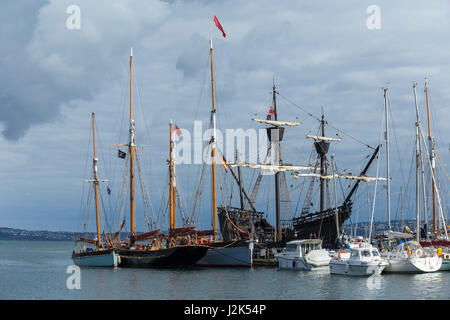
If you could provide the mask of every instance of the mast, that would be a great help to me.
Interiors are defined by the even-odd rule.
[[[95,195],[96,215],[97,237],[97,248],[101,247],[100,223],[99,218],[99,212],[98,191],[98,186],[99,182],[98,177],[97,162],[98,160],[96,156],[95,132],[95,115],[93,111],[92,115],[93,133],[93,149],[94,153],[93,158],[94,182],[93,180],[94,185]]]
[[[427,201],[426,196],[425,175],[425,171],[423,154],[422,147],[422,141],[423,140],[419,139],[419,143],[420,151],[419,150],[420,158],[420,162],[422,181],[422,188],[423,208],[424,222],[426,226],[426,227],[427,239],[428,237],[428,229],[429,225],[428,220]]]
[[[389,121],[388,114],[387,93],[388,89],[383,87],[384,93],[385,117],[386,125],[385,137],[386,149],[386,155],[387,185],[387,203],[388,225],[388,229],[390,232],[391,228],[391,222],[390,201],[390,161],[389,140],[389,126],[388,119]]]
[[[278,242],[282,240],[281,220],[280,199],[280,176],[279,178],[280,173],[278,170],[275,174],[275,192],[276,214],[276,224],[275,237],[275,241]],[[275,142],[275,158],[276,164],[280,164],[281,160],[281,154],[279,142],[281,141],[280,130],[279,132],[278,128],[274,129],[271,128],[272,132],[277,129],[278,136]],[[278,121],[277,115],[276,96],[277,91],[276,91],[275,82],[273,85],[273,101],[274,113],[275,121]]]
[[[326,174],[326,152],[328,148],[329,147],[327,147],[325,152],[324,148],[321,148],[325,145],[324,144],[322,140],[320,143],[320,153],[319,151],[320,159],[320,163],[321,167],[320,172],[321,176],[327,175]],[[324,179],[320,179],[320,212],[323,212],[325,209],[325,183]],[[322,136],[325,136],[325,126],[324,115],[322,112],[321,125],[321,132]],[[328,144],[327,146],[329,146],[329,142]]]
[[[332,154],[331,159],[333,177],[334,191],[335,209],[335,219],[337,235],[337,239],[341,238],[340,237],[339,217],[338,212],[337,198],[336,189],[336,180],[335,173],[336,173],[334,160],[334,156]]]
[[[429,100],[428,89],[427,79],[425,77],[425,87],[426,99],[427,107],[428,129],[428,134],[430,158],[432,174],[434,177],[435,173],[435,158],[434,143],[433,139],[431,135],[430,114]],[[435,196],[436,198],[435,186],[435,182],[433,178],[432,183],[432,190],[433,212],[433,231],[435,232],[437,231],[436,208],[436,203]]]
[[[242,185],[242,174],[240,166],[238,166],[238,181],[239,189],[240,201],[240,205],[242,212],[244,209],[243,190]],[[238,150],[236,150],[236,163],[239,163],[239,157]]]
[[[364,176],[368,170],[379,151],[379,150],[381,147],[381,145],[378,145],[365,167],[360,174],[360,176]],[[344,202],[345,206],[346,205],[350,202],[352,196],[357,189],[361,181],[362,180],[357,180],[355,183],[355,184],[347,196]]]
[[[419,133],[419,129],[420,123],[416,91],[416,83],[413,84],[414,99],[416,110],[416,240],[420,242],[420,149],[419,140],[420,142]]]
[[[216,120],[215,116],[216,112],[215,103],[215,94],[214,79],[213,58],[213,54],[212,39],[210,39],[210,47],[211,69],[211,74],[212,96],[212,101],[211,120],[213,128],[212,141],[212,152],[211,150],[212,163],[211,167],[212,171],[212,200],[211,204],[212,208],[212,218],[214,234],[214,240],[217,240],[218,233],[217,220],[217,208],[216,185],[216,164],[215,159],[216,137]]]
[[[131,239],[134,239],[135,233],[135,212],[134,189],[134,163],[135,133],[135,129],[132,110],[132,65],[133,51],[131,47],[130,56],[130,119],[129,117],[130,125],[130,138],[129,143],[130,165],[130,227]],[[132,246],[136,240],[131,240],[131,244]]]
[[[169,230],[172,230],[176,228],[176,223],[175,219],[176,215],[176,195],[174,171],[173,150],[174,146],[173,139],[173,129],[172,120],[170,123],[170,144],[169,151],[170,149],[169,171],[170,179],[169,183],[170,197],[170,225]]]

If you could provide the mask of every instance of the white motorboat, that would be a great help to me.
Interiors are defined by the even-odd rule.
[[[409,241],[399,244],[392,252],[383,252],[382,256],[388,261],[389,265],[384,270],[384,272],[399,273],[418,273],[433,272],[437,271],[441,268],[443,259],[434,252],[424,251],[419,242],[415,241]]]
[[[364,276],[379,275],[388,264],[380,255],[378,249],[371,247],[355,247],[350,249],[350,257],[339,257],[330,261],[330,274],[336,274],[354,276]]]
[[[440,256],[442,259],[442,264],[440,269],[438,270],[441,271],[450,271],[450,253],[448,252],[442,252]]]
[[[355,239],[350,239],[344,243],[344,245],[338,252],[334,251],[331,255],[332,259],[349,259],[350,255],[351,249],[356,248],[372,248],[372,244],[368,241],[366,240],[362,237],[358,237]]]
[[[329,263],[331,259],[327,251],[322,248],[322,240],[318,239],[307,239],[303,240],[294,240],[287,243],[283,252],[275,255],[276,261],[279,269],[308,270],[325,269],[329,267]]]

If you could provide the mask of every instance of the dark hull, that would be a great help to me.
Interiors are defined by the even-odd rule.
[[[310,213],[294,219],[282,221],[284,228],[282,228],[282,241],[276,244],[274,240],[274,227],[270,225],[266,219],[264,219],[262,213],[258,213],[250,219],[242,219],[237,208],[218,207],[220,228],[224,240],[228,240],[234,234],[227,219],[232,219],[233,224],[246,231],[250,232],[252,229],[252,223],[255,231],[255,237],[260,243],[270,247],[278,247],[283,246],[287,242],[296,239],[307,239],[314,238],[323,239],[323,247],[335,247],[337,243],[338,237],[336,225],[336,210],[333,208],[320,212]],[[350,216],[352,208],[352,203],[350,200],[346,206],[338,206],[339,230],[342,230],[342,225]]]
[[[243,240],[236,240],[234,241],[227,241],[213,242],[208,244],[209,249],[205,256],[197,262],[197,266],[208,267],[251,267],[252,265],[253,244]]]
[[[292,226],[293,234],[290,235],[288,241],[292,239],[308,239],[313,238],[322,239],[324,247],[334,247],[337,245],[338,237],[336,222],[336,213],[334,208],[325,211],[308,214],[299,218],[292,219]],[[351,211],[351,202],[346,207],[342,206],[338,207],[339,226],[339,230],[341,230],[342,224],[350,217]]]
[[[147,268],[170,268],[187,267],[195,265],[206,253],[208,249],[206,246],[179,246],[165,249],[151,250],[141,250],[119,249],[118,251],[120,258],[120,267]]]

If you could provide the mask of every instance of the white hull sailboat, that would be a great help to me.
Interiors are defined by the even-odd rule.
[[[117,267],[119,264],[120,258],[116,251],[114,250],[94,251],[88,251],[74,255],[72,259],[77,266],[84,267]]]
[[[99,204],[99,183],[97,163],[95,139],[96,138],[95,129],[95,115],[93,112],[92,115],[93,143],[93,179],[88,181],[93,183],[95,197],[96,225],[97,237],[95,240],[82,237],[77,238],[77,249],[74,250],[72,254],[72,260],[76,265],[86,267],[117,267],[120,261],[118,254],[110,245],[105,235],[106,240],[109,246],[105,247],[101,240],[100,229]],[[89,248],[84,244],[89,244],[95,246],[95,248]],[[80,246],[81,242],[84,245]]]
[[[391,252],[387,252],[382,255],[388,261],[389,265],[385,268],[384,272],[399,273],[417,273],[436,272],[442,267],[442,258],[436,255],[425,252],[417,241],[408,241],[399,245]]]

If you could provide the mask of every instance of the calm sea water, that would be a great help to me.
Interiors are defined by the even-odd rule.
[[[197,268],[178,270],[138,269],[81,269],[81,289],[68,289],[67,280],[71,274],[66,273],[68,267],[73,264],[70,257],[74,244],[70,242],[46,242],[0,241],[0,299],[170,299],[174,300],[183,299],[206,300],[229,299],[237,300],[258,299],[262,300],[321,299],[450,299],[450,272],[410,275],[383,275],[374,279],[330,275],[327,271],[310,272],[296,271],[282,271],[275,268],[257,267],[250,269],[237,269],[231,268],[219,269]]]

